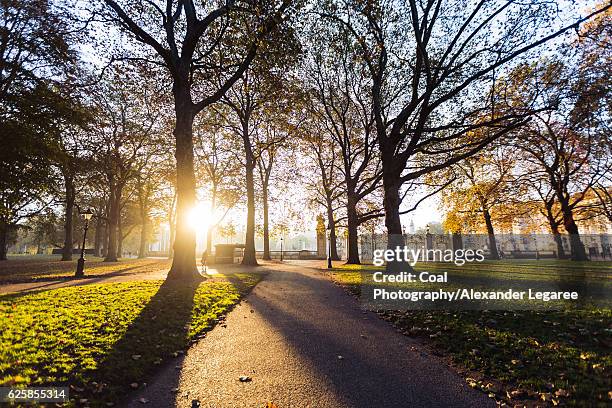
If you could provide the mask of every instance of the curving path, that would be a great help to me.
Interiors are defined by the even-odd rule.
[[[267,264],[264,268],[272,270],[249,296],[228,315],[225,325],[219,325],[188,351],[184,357],[176,359],[177,365],[166,368],[144,389],[130,396],[129,407],[190,407],[194,406],[211,407],[264,407],[271,401],[277,408],[294,407],[485,407],[495,405],[485,395],[469,388],[463,379],[452,371],[441,361],[420,351],[416,342],[394,331],[392,327],[372,313],[362,311],[357,301],[331,282],[323,272],[300,264]],[[239,376],[248,376],[253,380],[240,383]]]

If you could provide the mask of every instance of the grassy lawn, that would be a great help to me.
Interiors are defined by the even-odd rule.
[[[85,404],[95,406],[111,406],[130,389],[140,387],[158,365],[169,363],[184,351],[189,344],[202,336],[262,278],[260,274],[233,274],[198,283],[170,283],[159,281],[140,281],[80,286],[15,295],[0,295],[0,386],[15,385],[70,385],[73,402],[68,406]]]
[[[35,255],[37,256],[9,256],[9,260],[0,262],[0,284],[14,282],[25,282],[44,279],[53,279],[74,276],[77,260],[76,255],[72,261],[62,261],[60,256]],[[86,257],[85,272],[86,276],[104,275],[111,273],[146,273],[170,267],[171,260],[165,259],[122,259],[118,262],[103,262],[103,258]]]
[[[434,353],[445,357],[463,373],[469,385],[483,391],[500,403],[535,406],[564,404],[574,406],[609,406],[612,396],[612,310],[589,308],[585,310],[570,309],[559,311],[436,311],[379,311],[380,316],[391,323],[403,334],[422,339]],[[612,263],[588,263],[575,265],[568,262],[545,261],[541,263],[525,262],[484,263],[477,265],[466,265],[464,269],[443,264],[417,264],[416,271],[445,270],[460,274],[482,274],[491,273],[511,279],[524,278],[545,280],[550,276],[578,273],[594,278],[609,279]],[[370,266],[339,266],[332,271],[333,278],[356,295],[360,294],[361,271],[383,269]]]

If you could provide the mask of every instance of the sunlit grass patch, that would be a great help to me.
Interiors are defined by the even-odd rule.
[[[261,275],[249,274],[237,274],[201,283],[164,283],[160,281],[140,281],[71,287],[25,294],[0,296],[0,385],[70,385],[74,396],[95,401],[112,400],[130,389],[132,383],[140,384],[153,369],[181,353],[191,341],[204,334],[249,290],[261,279]]]

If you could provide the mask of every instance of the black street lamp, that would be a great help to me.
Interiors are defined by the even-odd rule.
[[[433,247],[433,242],[432,235],[430,232],[430,226],[428,223],[426,226],[426,235],[425,233],[426,241],[427,259],[429,262],[429,249],[432,249]]]
[[[84,268],[85,258],[84,258],[86,238],[88,227],[88,222],[92,217],[94,213],[90,210],[86,210],[82,215],[85,221],[83,239],[81,250],[81,255],[77,262],[77,267],[75,277],[79,278],[84,276]]]
[[[331,225],[328,224],[327,230],[328,228],[329,232],[329,248],[327,262],[327,267],[328,269],[332,269],[332,249],[331,230]]]
[[[280,260],[282,263],[283,259],[283,238],[281,235],[280,240]]]

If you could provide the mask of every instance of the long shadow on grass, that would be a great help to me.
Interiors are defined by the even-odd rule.
[[[136,383],[140,386],[155,369],[162,365],[177,364],[177,351],[182,351],[188,343],[189,324],[191,320],[195,293],[201,282],[171,281],[165,281],[140,314],[130,325],[122,337],[113,345],[112,349],[99,365],[96,371],[92,376],[92,380],[110,385],[105,395],[114,394],[124,395],[131,390],[130,384]],[[167,380],[168,392],[178,386],[180,370],[175,370],[176,374]]]

